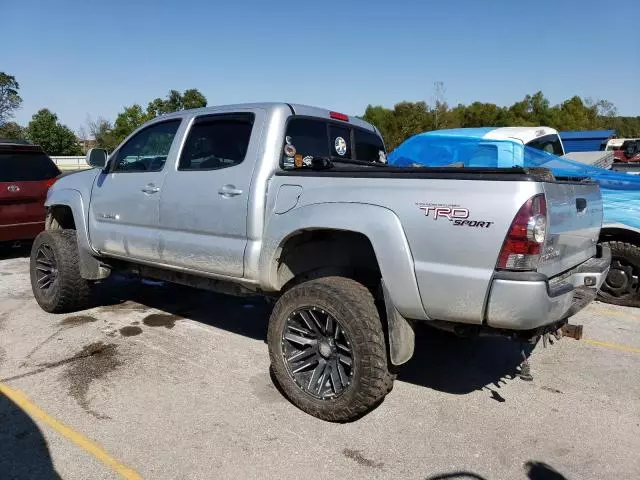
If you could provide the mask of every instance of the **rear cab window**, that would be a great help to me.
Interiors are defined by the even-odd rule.
[[[310,164],[312,157],[318,157],[329,158],[334,161],[338,161],[342,159],[372,162],[386,162],[386,152],[381,137],[374,132],[346,123],[335,122],[327,119],[304,117],[292,117],[287,125],[281,163],[282,168],[288,169]]]
[[[557,134],[552,134],[537,138],[527,143],[526,146],[527,146],[558,156],[564,155],[563,147],[560,138]]]
[[[28,146],[22,146],[0,145],[0,182],[41,181],[53,179],[59,175],[60,171],[54,163],[41,149]]]

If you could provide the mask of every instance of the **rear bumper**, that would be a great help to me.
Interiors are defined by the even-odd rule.
[[[492,283],[487,310],[487,324],[491,327],[510,330],[530,330],[554,323],[575,314],[593,300],[608,273],[611,260],[611,253],[608,247],[602,247],[598,256],[594,257],[566,273],[550,279],[541,274],[525,272],[497,272]]]
[[[0,225],[0,242],[4,242],[20,240],[27,240],[34,239],[45,227],[45,222],[44,220],[40,222],[34,222],[5,225]]]

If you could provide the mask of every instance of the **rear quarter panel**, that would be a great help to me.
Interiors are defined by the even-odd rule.
[[[397,225],[388,227],[399,229],[402,238],[406,238],[410,256],[413,261],[413,279],[398,274],[387,278],[384,267],[401,261],[402,245],[387,245],[383,248],[376,248],[376,240],[371,238],[377,258],[392,294],[392,298],[397,304],[398,291],[410,290],[414,279],[419,291],[415,300],[426,312],[423,318],[448,320],[471,323],[482,323],[486,298],[496,262],[507,231],[517,211],[527,199],[541,191],[540,183],[522,181],[489,181],[438,179],[313,177],[281,177],[275,176],[269,190],[270,197],[276,196],[281,184],[298,185],[301,189],[297,206],[281,216],[292,215],[298,210],[316,204],[333,204],[332,215],[340,217],[345,225],[353,224],[355,232],[362,222],[361,218],[344,219],[350,213],[341,205],[354,203],[381,207],[390,212],[398,219]],[[456,225],[455,219],[440,215],[436,218],[432,209],[438,207],[456,209],[457,215],[471,222],[484,222],[484,226]],[[274,202],[270,200],[266,218],[277,216],[273,211]],[[278,235],[267,226],[267,237],[277,242]],[[376,223],[375,211],[365,220],[369,223]]]

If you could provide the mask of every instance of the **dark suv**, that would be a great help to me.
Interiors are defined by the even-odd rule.
[[[44,229],[45,219],[45,212],[44,203],[48,189],[60,174],[59,169],[40,147],[19,141],[0,139],[0,243],[11,242],[33,239]]]

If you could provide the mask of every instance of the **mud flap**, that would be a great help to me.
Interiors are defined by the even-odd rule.
[[[386,311],[390,356],[391,363],[394,365],[402,365],[412,358],[415,346],[415,334],[412,326],[396,309],[390,297],[388,290],[383,281],[382,286]]]

